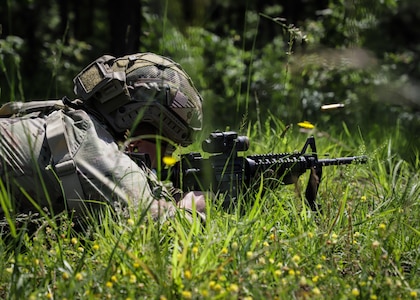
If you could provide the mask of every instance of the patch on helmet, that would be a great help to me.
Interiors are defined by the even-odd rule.
[[[90,93],[98,83],[100,83],[103,78],[102,74],[99,69],[97,65],[93,65],[83,73],[80,75],[80,79],[83,84],[84,88],[85,88],[87,93]]]

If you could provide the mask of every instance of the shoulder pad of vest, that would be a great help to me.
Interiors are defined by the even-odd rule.
[[[48,100],[46,101],[41,101],[19,102],[10,102],[6,103],[0,107],[0,117],[16,117],[21,116],[35,112],[43,113],[47,113],[52,111],[61,109],[66,108],[62,100]]]

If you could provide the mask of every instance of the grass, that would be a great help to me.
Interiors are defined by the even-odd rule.
[[[293,186],[280,186],[262,195],[256,194],[252,199],[254,204],[242,214],[236,213],[228,214],[213,204],[208,204],[207,223],[203,226],[197,221],[191,224],[178,217],[162,223],[151,222],[135,211],[130,219],[114,218],[106,211],[100,216],[101,222],[93,220],[87,232],[77,232],[65,215],[61,216],[60,226],[51,226],[51,220],[40,219],[35,234],[22,228],[0,242],[0,298],[10,299],[200,299],[417,299],[420,292],[420,231],[418,227],[420,190],[418,165],[409,165],[392,152],[395,133],[383,139],[381,144],[368,143],[376,133],[372,132],[363,138],[346,134],[344,130],[342,135],[315,131],[319,153],[330,152],[333,157],[349,155],[369,154],[369,163],[365,165],[332,167],[325,168],[318,199],[323,209],[318,215],[308,211]],[[292,151],[301,148],[307,135],[293,128],[282,138],[273,138],[273,133],[281,132],[284,128],[280,123],[267,127],[260,134],[251,135],[251,152]],[[306,184],[306,176],[301,176],[302,185]]]

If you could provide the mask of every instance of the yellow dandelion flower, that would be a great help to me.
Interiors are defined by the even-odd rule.
[[[281,276],[282,272],[281,270],[276,270],[274,273],[275,276],[277,277]]]
[[[356,297],[360,295],[360,293],[359,289],[355,288],[353,288],[351,292],[352,295]]]
[[[227,254],[228,253],[228,249],[225,247],[223,247],[221,251],[222,254]]]
[[[222,286],[220,284],[216,283],[213,287],[212,289],[217,292],[220,292],[222,290]]]
[[[373,295],[370,295],[370,299],[373,300],[377,300],[378,298],[375,294],[371,294]]]
[[[53,299],[53,294],[50,292],[49,291],[46,295],[46,298],[49,299]]]
[[[315,295],[320,295],[321,293],[320,289],[318,287],[314,287],[316,288],[313,288],[312,293]]]
[[[65,280],[69,279],[70,276],[68,272],[64,272],[62,275],[62,278]]]
[[[209,288],[212,289],[213,289],[216,284],[216,282],[214,281],[210,281],[209,284]]]
[[[83,280],[83,274],[81,273],[76,273],[75,278],[78,282],[79,281]]]
[[[129,280],[130,283],[136,283],[137,279],[135,275],[133,274],[131,274]]]
[[[100,249],[98,248],[100,248],[98,244],[95,243],[92,247],[93,250],[96,251]]]
[[[182,293],[181,293],[183,298],[187,299],[191,299],[192,298],[192,294],[191,291],[182,291]]]
[[[361,196],[361,201],[364,202],[368,199],[367,198],[366,196]]]
[[[111,281],[114,282],[114,283],[118,281],[117,277],[114,275],[112,276],[111,277]]]
[[[184,273],[184,277],[187,279],[191,279],[192,278],[192,274],[190,270],[185,270]]]
[[[133,219],[129,218],[128,220],[127,218],[127,224],[130,226],[134,226],[135,223]]]
[[[292,261],[297,264],[299,263],[301,259],[299,255],[295,255],[292,257]]]
[[[410,294],[411,297],[413,298],[417,298],[417,292],[415,291],[411,291]]]
[[[199,250],[197,246],[194,246],[192,249],[192,253],[195,254],[197,254]]]
[[[291,269],[288,271],[288,273],[289,275],[294,276],[296,274],[295,270]]]
[[[163,295],[161,295],[159,299],[162,300],[167,300],[167,297]]]
[[[109,281],[107,281],[105,285],[107,286],[105,287],[112,288],[113,287],[113,283]]]
[[[315,125],[314,125],[308,121],[302,121],[304,122],[299,122],[297,125],[302,128],[307,129],[314,129],[315,127]]]
[[[209,294],[208,290],[204,289],[200,291],[200,294],[205,298],[207,298]]]
[[[320,276],[316,275],[312,278],[312,282],[314,282],[315,283],[319,281],[319,277]]]
[[[166,156],[164,157],[163,158],[163,163],[167,166],[172,166],[176,164],[177,160],[174,158],[170,156]]]
[[[378,228],[381,230],[385,230],[386,228],[386,224],[382,223],[380,224],[379,224]]]
[[[253,257],[253,252],[252,251],[248,251],[246,254],[247,258],[249,259]]]
[[[239,286],[236,284],[232,283],[229,287],[229,291],[236,293],[239,291]]]
[[[74,245],[76,245],[78,242],[77,238],[73,237],[71,240],[71,243]]]

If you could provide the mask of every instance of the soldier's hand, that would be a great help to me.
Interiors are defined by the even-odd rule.
[[[178,202],[178,206],[185,209],[190,210],[192,211],[194,206],[196,210],[196,211],[200,213],[205,213],[206,207],[206,193],[201,191],[191,191],[185,194],[184,194],[183,198]]]

